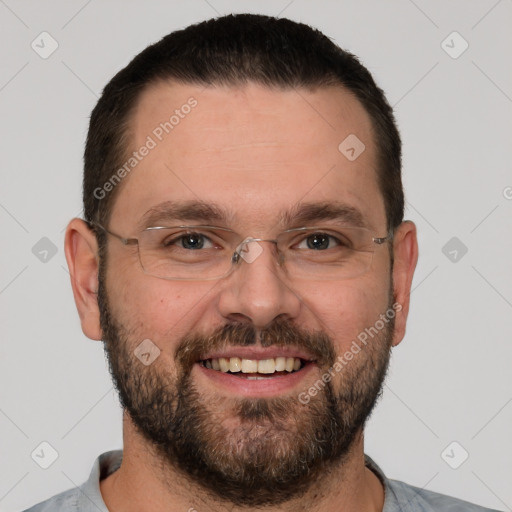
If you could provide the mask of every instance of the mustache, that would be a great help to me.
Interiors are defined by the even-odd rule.
[[[292,346],[304,349],[312,355],[319,366],[333,366],[336,356],[332,339],[324,331],[309,331],[284,320],[277,319],[268,326],[261,330],[257,329],[250,323],[232,323],[220,326],[209,335],[193,334],[185,335],[179,344],[175,354],[175,361],[178,368],[181,367],[186,374],[191,371],[193,365],[207,352],[221,350],[227,347],[255,345],[259,343],[262,347],[279,346]]]

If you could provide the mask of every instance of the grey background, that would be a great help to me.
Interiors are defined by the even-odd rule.
[[[64,229],[70,218],[81,214],[81,161],[89,114],[106,82],[138,52],[170,31],[200,20],[231,12],[255,12],[284,16],[316,26],[345,48],[357,54],[374,75],[395,108],[404,143],[404,180],[407,198],[407,217],[415,221],[419,232],[420,257],[413,285],[407,337],[394,351],[384,395],[367,427],[366,452],[393,478],[502,510],[512,510],[512,468],[510,427],[512,418],[512,309],[512,177],[510,162],[512,122],[512,79],[510,66],[512,6],[511,0],[443,1],[233,1],[27,1],[0,0],[0,55],[1,162],[0,217],[3,239],[0,254],[0,297],[2,336],[0,347],[0,511],[17,511],[86,480],[95,458],[103,451],[122,447],[120,409],[106,368],[101,343],[88,340],[82,333],[72,297],[63,250]],[[30,454],[45,440],[58,451],[58,459],[46,470],[36,464]],[[470,44],[459,58],[450,57],[440,44],[455,30]],[[58,49],[45,60],[31,48],[32,40],[42,46],[40,32],[47,31],[58,43]],[[462,49],[462,41],[451,35],[445,44],[452,53]],[[457,470],[450,467],[460,461],[463,448],[470,456]],[[443,458],[441,454],[455,440],[458,445]],[[452,236],[458,239],[443,249]],[[461,243],[468,249],[462,257]]]

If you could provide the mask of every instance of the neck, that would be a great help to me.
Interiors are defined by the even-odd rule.
[[[123,418],[123,439],[124,443],[123,460],[120,468],[110,476],[100,482],[100,490],[109,512],[176,512],[180,511],[221,512],[248,512],[247,507],[239,507],[231,502],[222,501],[218,496],[214,496],[171,466],[167,465],[164,474],[160,473],[161,461],[149,444],[136,430],[126,412]],[[362,431],[355,441],[342,465],[331,469],[301,497],[276,506],[265,506],[265,512],[327,512],[343,510],[345,512],[382,512],[384,500],[384,490],[377,476],[364,466],[364,439]]]

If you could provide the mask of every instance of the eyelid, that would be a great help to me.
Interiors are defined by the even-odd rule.
[[[218,226],[202,225],[181,225],[177,226],[154,226],[143,230],[146,232],[154,233],[158,236],[159,232],[163,238],[172,238],[173,244],[176,244],[176,242],[189,234],[197,234],[202,236],[213,244],[217,244],[221,243],[230,245],[234,245],[240,237],[231,229]],[[167,229],[171,232],[166,232]]]
[[[368,228],[359,226],[332,226],[321,225],[317,226],[306,226],[294,228],[287,229],[282,233],[295,232],[300,233],[301,231],[308,232],[325,232],[338,233],[343,234],[343,230],[366,232],[372,232]]]
[[[343,235],[343,229],[354,230],[364,232],[371,233],[368,228],[357,226],[335,226],[317,225],[315,226],[300,226],[288,229],[283,231],[272,238],[266,238],[266,240],[287,237],[292,237],[310,233],[325,233],[335,237],[337,233]],[[211,232],[211,234],[223,238],[221,232],[232,235],[234,241],[238,240],[241,241],[246,238],[230,228],[203,224],[195,224],[189,225],[183,224],[172,226],[152,226],[148,227],[143,230],[152,232],[169,229],[177,229],[202,232],[206,230]]]
[[[332,234],[320,232],[317,233],[323,234],[327,235],[326,236],[329,240],[329,245],[333,245],[334,246],[329,248],[344,246],[346,245],[346,241],[343,240],[342,237],[337,237],[333,234]],[[304,236],[296,240],[295,245],[298,247],[303,244],[308,242],[307,241],[311,236],[315,234],[314,232],[306,236]]]

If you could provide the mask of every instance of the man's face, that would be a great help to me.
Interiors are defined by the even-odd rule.
[[[378,246],[368,272],[349,279],[293,279],[279,265],[274,244],[260,241],[263,251],[253,262],[241,261],[229,276],[216,280],[177,281],[160,279],[142,272],[135,246],[125,246],[109,236],[107,261],[99,291],[103,337],[122,403],[142,436],[151,444],[163,467],[169,463],[225,499],[252,505],[283,501],[304,491],[329,464],[341,463],[358,437],[378,395],[387,367],[394,323],[389,320],[369,342],[326,383],[320,379],[366,328],[372,327],[393,303],[388,246]],[[138,237],[144,214],[164,202],[201,201],[227,213],[225,219],[208,222],[198,216],[155,219],[153,225],[214,224],[234,230],[242,236],[269,239],[295,225],[283,223],[281,215],[305,204],[336,203],[357,209],[374,236],[386,236],[385,206],[376,179],[377,158],[370,120],[362,106],[344,90],[332,88],[278,91],[251,84],[241,88],[212,88],[160,83],[144,91],[134,115],[132,151],[142,147],[151,135],[156,144],[122,183],[107,229],[126,237]],[[300,358],[303,367],[295,372],[280,371],[273,374],[226,373],[205,366],[203,361],[224,357],[259,360],[284,356]],[[198,104],[168,132],[155,137],[156,128],[193,96]],[[365,144],[365,150],[352,162],[337,147],[352,133]],[[133,352],[147,338],[162,351],[148,367]],[[305,405],[298,397],[315,384],[318,391]],[[319,220],[312,225],[332,225],[332,220]]]

